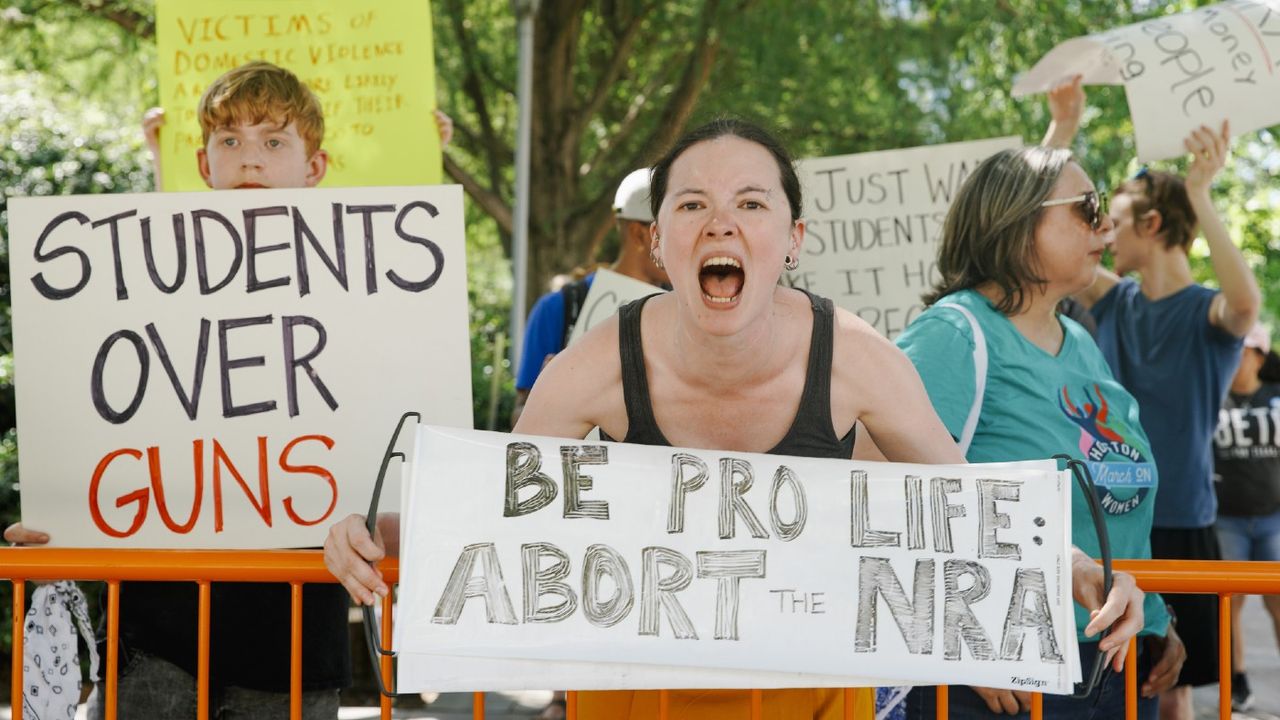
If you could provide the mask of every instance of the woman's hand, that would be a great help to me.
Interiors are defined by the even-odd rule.
[[[1193,156],[1193,160],[1188,170],[1185,181],[1188,194],[1200,193],[1207,197],[1212,180],[1224,166],[1230,150],[1229,127],[1228,121],[1223,121],[1220,132],[1215,132],[1206,126],[1202,126],[1190,134],[1184,141],[1184,146]]]
[[[327,569],[348,591],[354,601],[364,605],[374,605],[378,598],[387,596],[389,591],[380,571],[372,565],[387,555],[380,528],[376,525],[374,535],[370,536],[365,524],[365,516],[353,514],[331,526],[324,544],[324,558]]]
[[[972,690],[981,697],[993,713],[1002,714],[1016,715],[1022,712],[1029,712],[1031,705],[1031,693],[1024,691],[1017,691],[971,686]]]
[[[1173,687],[1179,677],[1182,666],[1186,658],[1186,649],[1171,621],[1164,638],[1153,636],[1148,638],[1149,649],[1157,654],[1150,675],[1141,687],[1140,691],[1143,697],[1152,698]]]
[[[1143,604],[1145,594],[1138,588],[1132,575],[1118,571],[1113,573],[1113,587],[1103,603],[1104,572],[1102,567],[1077,548],[1073,548],[1072,569],[1072,589],[1075,600],[1090,612],[1090,621],[1084,630],[1085,637],[1094,637],[1110,626],[1110,633],[1099,642],[1099,651],[1107,654],[1106,662],[1117,672],[1122,670],[1130,639],[1142,629],[1144,621]]]

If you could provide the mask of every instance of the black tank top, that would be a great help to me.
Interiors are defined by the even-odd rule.
[[[795,456],[846,459],[851,458],[856,426],[850,428],[843,438],[837,436],[831,422],[831,377],[833,350],[833,306],[831,300],[807,293],[813,310],[813,325],[805,383],[797,413],[788,431],[779,443],[766,453]],[[628,432],[622,442],[664,446],[671,445],[657,425],[652,408],[641,339],[641,312],[649,296],[628,303],[619,309],[619,340],[624,396],[628,419]],[[604,439],[612,439],[602,432]]]

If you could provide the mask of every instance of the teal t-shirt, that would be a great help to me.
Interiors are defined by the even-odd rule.
[[[1084,460],[1090,467],[1106,517],[1113,558],[1151,558],[1149,537],[1157,488],[1157,472],[1147,437],[1140,424],[1137,402],[1114,378],[1099,349],[1083,327],[1066,317],[1059,317],[1066,337],[1056,357],[1029,342],[982,294],[969,290],[953,293],[923,313],[895,340],[918,370],[936,412],[953,437],[959,438],[975,398],[974,334],[965,316],[947,304],[961,305],[973,314],[984,333],[988,358],[986,387],[979,418],[967,458],[971,463],[1044,459],[1062,453]],[[1089,556],[1101,556],[1089,509],[1080,488],[1072,483],[1072,541]],[[1169,619],[1162,599],[1152,592],[1146,596],[1144,634],[1164,635]],[[1078,632],[1088,623],[1087,613],[1077,604],[1076,619]]]

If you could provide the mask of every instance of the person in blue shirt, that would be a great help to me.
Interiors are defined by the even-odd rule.
[[[1093,282],[1111,225],[1091,181],[1067,151],[1035,147],[1001,151],[980,165],[961,188],[945,220],[938,261],[941,280],[923,300],[929,306],[896,341],[919,372],[935,411],[971,462],[998,462],[1046,458],[1063,453],[1084,461],[1090,469],[1105,516],[1113,555],[1118,558],[1149,558],[1148,542],[1159,477],[1134,398],[1117,382],[1085,328],[1058,312],[1059,302]],[[1140,718],[1156,717],[1156,694],[1176,678],[1184,654],[1160,596],[1150,593],[1144,598],[1139,647]],[[1124,714],[1123,675],[1107,672],[1089,699],[1045,695],[1045,718],[1116,718]],[[982,718],[1005,713],[1026,717],[1030,695],[1003,690],[956,687],[950,693],[951,718]],[[1076,605],[1081,666],[1087,678],[1100,654],[1118,672],[1125,659],[1100,641],[1086,608]],[[1072,494],[1072,542],[1082,551],[1074,561],[1091,564],[1101,549],[1083,493],[1077,485]],[[916,688],[907,697],[906,717],[912,720],[935,717],[933,688]]]
[[[1151,554],[1158,559],[1221,559],[1214,527],[1217,503],[1213,487],[1212,438],[1222,404],[1240,357],[1243,337],[1256,322],[1261,304],[1260,289],[1243,255],[1233,243],[1211,200],[1210,185],[1229,157],[1229,129],[1225,120],[1218,131],[1203,126],[1186,138],[1185,147],[1194,156],[1184,179],[1173,173],[1144,170],[1120,185],[1109,213],[1116,229],[1109,245],[1115,271],[1100,270],[1095,282],[1075,296],[1098,320],[1097,342],[1116,377],[1138,400],[1157,461],[1162,489],[1155,507]],[[1169,598],[1186,645],[1188,658],[1176,687],[1161,699],[1161,717],[1190,720],[1193,716],[1191,687],[1218,682],[1217,597],[1210,595],[1174,595]],[[1077,130],[1085,101],[1078,77],[1061,84],[1048,97],[1056,127],[1052,127],[1045,144],[1066,148]],[[1194,283],[1187,254],[1199,228],[1204,235],[1220,291]]]
[[[533,385],[549,358],[564,349],[583,301],[595,276],[591,273],[581,280],[569,283],[559,289],[545,294],[537,300],[528,318],[516,380],[516,400],[512,415],[512,425],[518,420]],[[656,263],[650,252],[650,226],[654,219],[650,207],[649,191],[650,171],[646,168],[632,172],[624,178],[615,195],[614,208],[620,242],[617,260],[610,266],[613,271],[656,286],[664,286],[669,282],[665,270]]]

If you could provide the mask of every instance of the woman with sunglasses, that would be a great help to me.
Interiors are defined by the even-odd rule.
[[[945,219],[938,259],[939,282],[924,299],[928,307],[896,341],[919,371],[935,410],[971,462],[1000,462],[1066,455],[1086,462],[1094,478],[1115,558],[1149,558],[1148,538],[1157,482],[1149,444],[1138,419],[1138,405],[1111,374],[1096,345],[1081,326],[1056,312],[1060,301],[1092,284],[1111,225],[1092,182],[1065,150],[1032,147],[1002,151],[983,162],[962,186]],[[1044,696],[1045,718],[1116,718],[1124,715],[1123,654],[1082,605],[1076,608],[1082,665],[1088,697]],[[950,696],[950,718],[984,718],[999,714],[1027,715],[1030,695],[993,689],[954,687]],[[1074,561],[1089,564],[1103,553],[1085,495],[1077,485],[1072,497],[1072,540],[1083,551]],[[1139,718],[1155,717],[1154,694],[1180,664],[1180,647],[1175,638],[1155,673],[1146,670]],[[1159,596],[1146,595],[1141,633],[1164,636],[1170,622]],[[907,696],[907,719],[935,717],[933,688],[917,688]],[[874,448],[862,444],[857,456],[874,457]]]
[[[1184,179],[1175,173],[1144,170],[1120,185],[1110,213],[1116,231],[1109,244],[1115,271],[1101,270],[1093,284],[1075,296],[1098,320],[1098,345],[1115,375],[1140,403],[1164,489],[1156,504],[1151,537],[1152,555],[1157,558],[1214,560],[1222,558],[1213,526],[1216,514],[1211,441],[1219,411],[1241,354],[1242,339],[1257,320],[1262,299],[1256,279],[1214,207],[1209,188],[1230,155],[1229,127],[1225,121],[1217,131],[1201,126],[1183,141],[1192,158]],[[1218,683],[1217,597],[1210,595],[1172,595],[1168,598],[1186,643],[1187,659],[1175,688],[1161,698],[1161,717],[1189,719],[1193,716],[1191,686]],[[1045,144],[1067,148],[1079,126],[1086,98],[1078,76],[1062,82],[1048,94],[1053,121]],[[1220,291],[1195,284],[1187,256],[1198,230],[1204,235]],[[1140,275],[1141,282],[1123,276]]]

